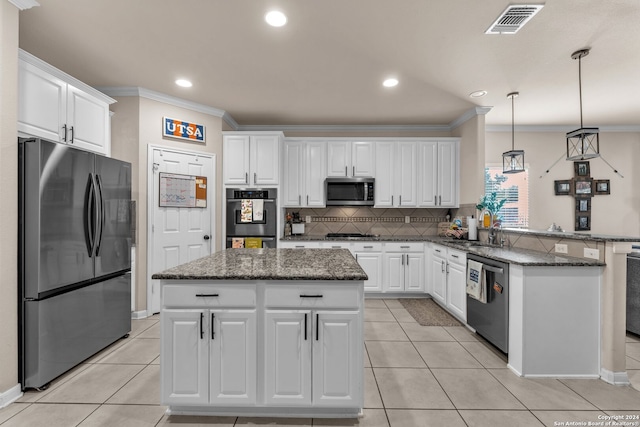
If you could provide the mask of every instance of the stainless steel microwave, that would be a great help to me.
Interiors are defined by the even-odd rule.
[[[325,183],[326,206],[373,206],[375,201],[374,197],[375,179],[370,177],[350,178],[326,178]]]

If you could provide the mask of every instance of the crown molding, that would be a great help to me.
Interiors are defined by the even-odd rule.
[[[450,131],[458,127],[467,121],[478,115],[485,115],[490,112],[493,107],[487,106],[488,107],[476,106],[464,112],[460,117],[453,121],[448,125]]]
[[[236,130],[243,131],[280,131],[313,132],[356,132],[379,131],[390,131],[394,132],[413,131],[432,131],[450,131],[450,127],[446,125],[240,125]]]
[[[59,69],[53,66],[33,55],[21,49],[18,49],[18,57],[20,61],[29,64],[54,76],[61,80],[102,100],[108,104],[112,104],[117,101],[99,90],[81,81]]]
[[[33,0],[8,0],[8,1],[20,10],[20,11],[30,9],[30,8],[40,6],[40,5],[37,1]]]
[[[577,129],[577,125],[515,125],[515,131],[520,132],[549,132],[566,133]],[[631,133],[640,132],[640,125],[616,125],[614,126],[598,126],[600,132],[610,132]],[[485,132],[511,132],[512,128],[511,125],[485,125]]]

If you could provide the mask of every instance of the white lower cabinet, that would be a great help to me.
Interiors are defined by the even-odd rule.
[[[431,258],[430,279],[431,283],[432,297],[451,313],[466,323],[466,253],[439,245],[432,245]]]
[[[164,310],[162,314],[163,330],[167,339],[163,340],[162,385],[162,401],[166,404],[197,404],[220,403],[232,405],[239,404],[254,404],[256,400],[256,310],[222,310]]]
[[[237,408],[258,415],[279,415],[316,408],[315,414],[359,414],[364,404],[363,367],[363,314],[364,298],[362,282],[337,281],[320,281],[312,284],[287,281],[275,281],[253,287],[245,285],[162,285],[161,340],[161,403],[179,412],[202,411],[213,414],[233,412]]]
[[[383,261],[383,281],[382,283],[384,292],[424,292],[425,287],[424,280],[424,275],[425,269],[423,243],[415,243],[401,244],[391,243],[386,245]]]
[[[265,397],[266,403],[281,406],[290,406],[305,405],[337,407],[351,407],[358,403],[358,365],[356,357],[361,342],[356,340],[359,315],[358,311],[268,310],[265,315],[266,323],[266,364]]]
[[[358,263],[368,276],[368,280],[365,281],[364,288],[365,292],[382,292],[382,252],[369,252],[365,250],[358,250],[354,251],[354,255]]]

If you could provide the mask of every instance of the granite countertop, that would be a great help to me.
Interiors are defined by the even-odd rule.
[[[264,249],[233,249],[223,250],[206,257],[154,274],[151,279],[172,280],[351,280],[356,281],[367,280],[368,277],[347,249],[286,249],[266,248]]]
[[[303,235],[305,236],[291,236],[280,240],[299,241],[379,241],[383,242],[406,241],[429,242],[439,244],[469,253],[504,262],[526,266],[576,266],[599,267],[607,265],[600,261],[559,255],[518,248],[507,248],[496,246],[490,246],[477,241],[459,240],[448,237],[434,236],[383,236],[342,239],[328,238],[321,236]]]
[[[441,239],[437,236],[401,236],[381,235],[361,237],[337,238],[328,238],[323,235],[291,235],[293,236],[281,237],[280,241],[346,241],[350,242],[363,241],[372,241],[391,242],[398,241],[402,242],[409,241],[423,242],[428,241],[433,241],[433,239]]]
[[[541,230],[537,230],[513,228],[504,228],[503,231],[510,233],[540,236],[544,237],[561,238],[580,240],[600,241],[607,242],[640,242],[640,237],[636,236],[621,236],[617,235],[595,234],[576,232],[568,232],[566,231],[560,232]]]

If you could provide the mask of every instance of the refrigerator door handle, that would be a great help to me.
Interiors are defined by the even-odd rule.
[[[104,196],[102,183],[99,175],[95,174],[96,178],[97,189],[95,193],[96,195],[97,214],[96,219],[97,227],[98,231],[96,233],[96,256],[100,255],[99,254],[102,241],[104,225],[105,224],[104,201]]]
[[[92,202],[94,199],[94,193],[95,189],[94,185],[93,174],[90,173],[88,179],[88,189],[87,193],[85,197],[85,205],[86,227],[85,232],[87,243],[87,248],[89,257],[93,257],[94,241],[94,232],[93,213]]]

